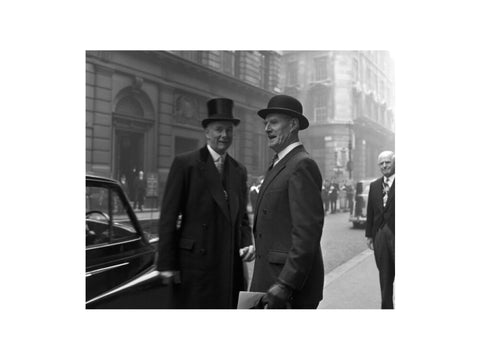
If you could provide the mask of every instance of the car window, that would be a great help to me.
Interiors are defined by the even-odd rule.
[[[86,191],[86,245],[90,246],[137,238],[139,235],[135,229],[126,206],[116,188],[100,186],[87,186]]]

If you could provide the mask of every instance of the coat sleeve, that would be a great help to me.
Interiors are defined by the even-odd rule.
[[[370,185],[369,192],[367,202],[366,221],[365,236],[368,238],[373,238],[373,226],[374,216],[373,195],[373,190],[375,186],[375,182]]]
[[[242,172],[242,179],[241,184],[242,182],[241,194],[243,197],[240,203],[244,203],[246,205],[241,210],[243,213],[240,223],[240,232],[241,236],[240,243],[240,247],[244,247],[248,246],[252,244],[252,232],[248,215],[247,207],[248,201],[247,173],[245,168]]]
[[[292,227],[291,231],[292,243],[284,266],[278,278],[280,282],[296,290],[302,289],[310,273],[315,257],[320,250],[320,242],[323,229],[324,217],[324,209],[321,196],[322,178],[319,170],[315,162],[310,159],[306,159],[299,162],[288,182],[288,196]]]
[[[186,201],[186,171],[179,158],[175,158],[170,169],[165,188],[162,203],[159,224],[158,259],[158,270],[173,270],[178,269],[177,256],[177,246],[176,242],[177,238],[177,221],[178,217],[183,211]]]

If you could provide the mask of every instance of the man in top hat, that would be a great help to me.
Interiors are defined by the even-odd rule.
[[[291,308],[316,309],[323,296],[324,270],[320,243],[324,220],[324,209],[322,199],[322,177],[316,163],[307,152],[299,140],[298,133],[309,126],[309,121],[304,115],[301,103],[293,97],[278,94],[270,100],[266,109],[258,110],[258,115],[263,118],[269,146],[275,153],[272,163],[266,173],[257,201],[255,212],[253,229],[255,238],[256,258],[250,291],[266,293],[262,300],[266,308],[276,309]]]
[[[158,269],[164,278],[172,282],[173,306],[177,308],[206,309],[236,308],[239,290],[245,290],[246,278],[244,278],[242,261],[251,261],[255,257],[247,211],[247,173],[245,167],[228,155],[227,150],[232,143],[233,129],[241,121],[233,117],[233,101],[225,98],[216,98],[207,102],[208,117],[202,121],[206,139],[206,145],[198,150],[177,156],[172,163],[165,188],[159,223]]]

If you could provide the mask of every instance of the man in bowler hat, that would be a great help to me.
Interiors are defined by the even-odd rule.
[[[263,118],[269,146],[275,153],[272,163],[266,173],[257,201],[255,212],[253,229],[255,238],[256,258],[250,291],[265,292],[262,301],[267,309],[299,308],[308,309],[316,309],[323,296],[324,270],[320,243],[324,220],[324,209],[322,199],[322,177],[316,163],[307,152],[299,140],[298,133],[309,126],[309,121],[304,115],[301,103],[295,98],[284,95],[277,95],[270,100],[266,109],[258,110],[258,115]]]
[[[238,125],[240,120],[233,117],[233,100],[224,98],[216,98],[207,102],[208,117],[202,121],[206,139],[206,145],[198,150],[177,156],[172,163],[165,188],[159,223],[158,269],[166,281],[172,282],[172,300],[174,308],[199,309],[221,309],[236,308],[239,291],[245,290],[246,278],[244,278],[242,261],[252,261],[255,255],[247,211],[247,175],[246,168],[228,155],[227,150],[233,142],[233,127]]]
[[[368,247],[374,250],[375,261],[379,272],[381,295],[381,309],[394,309],[393,296],[393,289],[395,273],[395,157],[393,151],[383,151],[378,157],[378,163],[382,176],[370,184],[367,206],[366,235]]]

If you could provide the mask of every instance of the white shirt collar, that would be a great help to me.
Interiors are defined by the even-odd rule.
[[[275,161],[274,166],[291,151],[295,148],[301,145],[302,145],[302,143],[297,141],[289,145],[281,151],[278,154],[277,152],[278,159]]]
[[[393,183],[395,178],[395,174],[394,174],[389,177],[384,176],[384,182],[387,182],[390,187],[391,187],[391,186]]]
[[[222,155],[219,154],[211,148],[211,146],[207,144],[207,147],[212,157],[214,162],[218,161],[218,160],[221,156],[225,161],[226,153]]]

